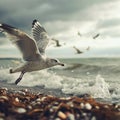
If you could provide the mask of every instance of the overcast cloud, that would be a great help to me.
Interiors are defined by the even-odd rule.
[[[120,0],[66,0],[3,0],[1,1],[0,2],[0,21],[14,26],[19,28],[29,33],[31,32],[31,26],[32,22],[34,19],[38,19],[48,32],[50,36],[55,37],[57,38],[55,39],[60,39],[62,43],[66,42],[67,45],[62,48],[58,49],[59,50],[68,50],[69,52],[69,48],[73,45],[73,43],[79,47],[80,48],[84,48],[88,46],[91,46],[98,49],[102,49],[104,43],[104,47],[108,48],[109,46],[115,48],[117,45],[117,51],[120,44],[120,40],[118,39],[120,35],[120,6]],[[92,36],[100,31],[100,38],[97,39],[98,43],[92,40]],[[2,45],[6,46],[10,43],[5,43],[7,42],[1,38],[0,41],[0,49],[4,50]],[[81,39],[77,34],[78,30],[82,35],[83,33],[83,37]],[[110,45],[106,46],[108,41]],[[51,47],[50,46],[51,49],[50,50],[56,49]],[[76,41],[79,39],[79,43]],[[14,47],[11,48],[15,49]],[[9,48],[4,48],[7,49]],[[72,52],[72,47],[71,50]]]

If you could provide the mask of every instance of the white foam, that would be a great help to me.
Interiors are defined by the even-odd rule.
[[[62,76],[56,75],[54,72],[46,70],[42,70],[37,72],[26,73],[21,81],[18,85],[27,86],[45,86],[45,88],[60,89],[61,89],[63,93],[67,94],[71,94],[78,95],[84,94],[86,93],[91,95],[96,98],[111,98],[111,96],[109,92],[109,87],[107,83],[105,82],[104,78],[103,78],[99,75],[97,75],[95,79],[91,81],[95,84],[90,85],[88,80],[85,81],[85,80],[77,78],[74,78]],[[0,71],[0,80],[5,80],[9,83],[14,83],[16,79],[17,79],[20,74],[20,73],[9,74],[9,70],[7,69],[3,69],[1,70]],[[120,90],[119,88],[117,92],[119,92]],[[115,97],[115,95],[112,96]]]
[[[46,88],[61,89],[62,85],[61,81],[64,80],[62,78],[54,73],[51,73],[46,70],[40,70],[42,71],[38,71],[30,73],[26,73],[23,78],[21,82],[20,81],[19,85],[26,86],[45,86],[45,88]]]
[[[96,98],[110,98],[111,96],[109,92],[109,88],[108,90],[109,86],[108,85],[100,75],[97,75],[95,80],[94,81],[95,85],[94,83],[91,87],[89,84],[90,83],[82,83],[82,80],[78,80],[78,79],[76,80],[74,79],[71,84],[64,84],[64,86],[62,90],[64,93],[69,94],[74,94],[78,95],[82,94],[86,94],[86,93],[91,95],[95,97]]]
[[[94,96],[94,97],[99,98],[110,98],[111,96],[109,90],[109,85],[105,82],[104,78],[101,77],[101,75],[97,75],[96,78],[95,83],[93,87],[93,91],[95,91]]]
[[[0,80],[5,81],[9,82],[7,83],[14,83],[16,81],[13,82],[13,80],[15,80],[19,75],[19,73],[13,74],[9,74],[9,69],[1,69],[0,72]]]
[[[1,24],[0,24],[1,27],[3,25]]]

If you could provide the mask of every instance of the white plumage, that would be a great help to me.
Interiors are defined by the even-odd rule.
[[[37,20],[34,20],[32,24],[32,28],[33,38],[32,38],[24,32],[14,27],[10,26],[6,24],[0,24],[0,31],[6,35],[11,41],[12,43],[16,44],[20,51],[21,51],[23,58],[26,62],[18,68],[10,69],[10,73],[21,72],[20,76],[19,77],[15,82],[15,84],[19,84],[17,83],[20,82],[25,72],[30,72],[47,68],[57,65],[65,66],[64,65],[64,64],[59,62],[59,60],[55,59],[53,59],[46,57],[45,52],[45,50],[49,42],[49,38],[50,39],[46,31]]]

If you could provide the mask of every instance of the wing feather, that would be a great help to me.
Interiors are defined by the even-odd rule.
[[[36,40],[38,47],[39,50],[41,54],[44,54],[45,52],[45,50],[49,42],[49,37],[46,31],[42,26],[37,20],[33,20],[32,27],[33,38]]]
[[[39,59],[40,58],[40,54],[36,44],[36,41],[35,41],[27,35],[27,34],[22,31],[18,29],[13,27],[6,24],[0,24],[0,31],[1,29],[3,33],[10,39],[12,43],[15,43],[21,52],[23,56],[23,59],[27,61],[35,61]]]

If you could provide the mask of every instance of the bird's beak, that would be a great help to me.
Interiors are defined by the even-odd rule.
[[[64,66],[64,63],[59,63],[59,65]]]

